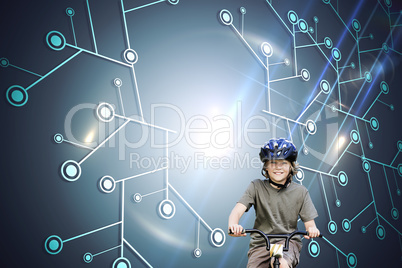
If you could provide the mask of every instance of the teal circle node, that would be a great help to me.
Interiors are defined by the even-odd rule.
[[[309,81],[310,77],[310,74],[308,70],[306,69],[302,69],[301,72],[301,78],[305,81]]]
[[[106,175],[101,178],[99,182],[99,186],[102,191],[106,193],[109,193],[113,192],[116,186],[116,182],[114,178],[110,176]]]
[[[339,207],[341,206],[341,202],[338,198],[335,202],[336,206]]]
[[[267,57],[271,57],[273,53],[273,51],[272,47],[269,43],[265,42],[264,41],[261,45],[261,50],[264,56]]]
[[[328,0],[324,0],[322,1],[326,4],[328,4],[332,1]]]
[[[389,90],[389,88],[388,84],[384,81],[383,80],[380,84],[380,88],[382,93],[387,94],[388,94]]]
[[[65,37],[59,32],[57,31],[50,31],[47,35],[46,37],[46,41],[49,47],[54,50],[58,51],[63,49],[65,47],[66,43]]]
[[[6,97],[9,103],[14,106],[19,107],[20,107],[26,104],[28,100],[28,94],[26,90],[22,87],[18,85],[14,85],[10,87],[9,87],[6,92]]]
[[[138,61],[138,54],[132,49],[126,49],[123,53],[123,57],[126,62],[133,65],[134,64]]]
[[[232,15],[228,10],[224,9],[222,9],[219,14],[220,21],[225,25],[231,25],[233,21],[233,19]]]
[[[333,48],[332,51],[332,57],[333,57],[335,61],[340,61],[341,59],[341,53],[339,49],[337,48]]]
[[[372,76],[370,72],[366,71],[364,75],[365,80],[368,84],[369,83],[372,81]]]
[[[373,116],[370,120],[370,125],[373,130],[376,131],[379,129],[379,121],[374,117]]]
[[[351,62],[351,65],[350,65],[352,69],[356,69],[354,68],[356,67],[354,62]]]
[[[399,217],[399,212],[396,208],[392,208],[391,211],[391,215],[394,220],[397,220]]]
[[[319,20],[317,16],[314,16],[313,19],[314,22],[317,23],[319,22]]]
[[[307,32],[309,27],[308,26],[307,22],[303,19],[300,19],[298,22],[298,26],[300,30],[302,33],[306,33]]]
[[[329,37],[325,37],[324,40],[324,46],[325,44],[326,48],[331,49],[333,47],[333,43],[332,41]]]
[[[390,52],[389,51],[389,47],[387,43],[383,43],[382,46],[382,50],[386,53]]]
[[[371,169],[371,167],[370,163],[366,160],[364,160],[362,164],[363,170],[367,173],[369,173]]]
[[[131,268],[131,264],[128,259],[127,259],[123,257],[121,257],[117,258],[114,262],[113,261],[112,268]]]
[[[370,149],[373,149],[374,146],[372,142],[370,140],[369,144],[368,144]]]
[[[400,139],[397,143],[397,148],[400,153],[402,150],[402,142]]]
[[[292,10],[290,10],[287,15],[288,15],[288,19],[290,22],[290,23],[294,25],[297,24],[299,19],[298,20],[298,16],[296,12]]]
[[[313,27],[309,27],[309,30],[308,31],[312,34],[315,32]]]
[[[314,135],[316,133],[317,129],[315,122],[312,120],[308,120],[306,123],[306,128],[307,132],[311,135]]]
[[[347,263],[350,268],[353,268],[357,266],[357,256],[356,258],[355,254],[351,253],[349,253],[346,258],[347,258]]]
[[[367,231],[367,228],[364,226],[361,227],[361,232],[364,233],[368,232]]]
[[[54,141],[59,144],[63,142],[64,140],[63,136],[60,134],[58,133],[54,135]]]
[[[320,247],[319,245],[316,241],[312,240],[309,244],[308,246],[308,250],[310,255],[315,258],[316,257],[320,254]]]
[[[328,224],[328,230],[331,234],[335,234],[337,231],[337,224],[333,221],[331,220]]]
[[[384,239],[386,234],[385,229],[382,225],[378,225],[376,229],[376,234],[378,239],[382,240]]]
[[[354,19],[352,22],[352,28],[357,32],[359,32],[361,30],[361,26],[358,20]]]
[[[92,262],[93,259],[93,255],[92,254],[88,252],[89,253],[85,253],[83,257],[83,260],[87,263],[88,263]]]
[[[179,2],[179,0],[168,0],[169,3],[173,5],[177,5]]]
[[[398,196],[401,196],[401,191],[398,187],[397,191],[396,191]]]
[[[63,242],[59,236],[53,235],[47,238],[45,242],[45,249],[48,253],[53,255],[57,254],[62,250],[63,246]]]
[[[61,168],[61,173],[62,177],[68,181],[72,182],[78,180],[81,174],[81,168],[79,164],[76,161],[72,160],[68,160],[64,162]]]
[[[66,14],[71,17],[75,15],[75,13],[74,9],[73,9],[69,7],[66,9]]]
[[[370,33],[369,36],[370,40],[373,40],[374,38],[373,34]]]
[[[240,9],[240,13],[244,15],[245,13],[246,15],[246,8],[245,7],[241,7]]]
[[[392,103],[390,106],[391,111],[394,111],[394,105]]]
[[[342,222],[342,227],[345,232],[349,232],[351,229],[351,224],[349,220],[348,219],[344,219]]]
[[[392,5],[392,1],[390,0],[384,0],[384,2],[387,7],[391,7]]]
[[[4,58],[1,58],[0,61],[0,66],[3,67],[8,67],[9,63],[8,59]]]
[[[320,87],[323,93],[325,94],[329,94],[329,93],[331,89],[331,87],[328,81],[326,80],[322,80],[320,83]]]
[[[402,163],[398,164],[397,169],[399,176],[401,176],[402,178],[402,164],[400,164]]]
[[[348,182],[348,178],[347,174],[343,171],[340,171],[338,174],[338,183],[342,186],[346,186]]]
[[[359,131],[353,130],[352,130],[350,134],[351,141],[355,144],[358,144],[360,141],[360,136],[358,132]]]

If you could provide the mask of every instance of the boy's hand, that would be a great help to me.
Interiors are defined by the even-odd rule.
[[[319,237],[320,233],[320,231],[315,227],[309,227],[307,231],[309,235],[308,236],[306,235],[303,237],[307,239],[318,237]]]
[[[233,237],[237,237],[246,236],[245,232],[244,234],[243,232],[242,234],[243,228],[242,226],[237,224],[234,224],[229,226],[229,230],[233,233],[229,233],[229,235]]]

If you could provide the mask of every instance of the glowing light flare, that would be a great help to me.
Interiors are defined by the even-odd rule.
[[[93,141],[95,134],[95,130],[94,132],[93,130],[89,132],[85,139],[85,143],[89,143],[93,142]]]

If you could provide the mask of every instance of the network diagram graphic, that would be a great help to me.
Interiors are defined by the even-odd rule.
[[[144,5],[129,9],[125,9],[124,0],[121,0],[121,11],[123,19],[127,49],[122,52],[123,57],[122,61],[113,59],[98,53],[96,38],[93,25],[89,0],[86,0],[86,4],[90,23],[94,50],[88,50],[78,46],[73,19],[76,11],[70,7],[66,8],[66,14],[70,19],[74,40],[73,44],[68,43],[64,35],[57,31],[49,31],[46,36],[46,43],[51,50],[60,51],[67,47],[76,50],[74,54],[44,75],[40,75],[36,73],[12,64],[5,58],[0,59],[1,67],[13,67],[39,77],[35,82],[25,88],[19,85],[12,85],[6,92],[7,102],[16,107],[23,107],[28,101],[28,91],[61,67],[80,55],[84,53],[127,67],[131,70],[133,87],[135,90],[138,106],[140,119],[134,119],[126,116],[121,89],[123,82],[119,77],[112,80],[117,90],[120,102],[120,113],[116,112],[113,104],[104,102],[97,105],[95,111],[98,121],[106,124],[115,121],[119,121],[120,126],[94,148],[66,139],[61,133],[56,133],[53,138],[56,144],[66,143],[90,151],[80,160],[67,160],[61,165],[60,172],[62,178],[69,182],[76,182],[81,176],[82,168],[85,162],[111,139],[129,124],[136,124],[163,131],[165,136],[165,156],[166,162],[159,168],[146,172],[123,178],[117,179],[110,175],[106,175],[99,179],[99,188],[101,192],[108,194],[113,192],[120,184],[121,208],[121,215],[119,221],[89,231],[72,237],[63,239],[58,235],[49,235],[44,244],[46,252],[52,255],[59,254],[67,243],[106,229],[120,226],[120,245],[114,245],[100,252],[87,252],[83,254],[83,261],[90,264],[95,257],[113,250],[120,250],[120,257],[114,260],[112,268],[132,267],[129,259],[125,257],[123,249],[127,247],[142,260],[145,265],[152,267],[151,263],[146,260],[125,237],[125,204],[124,200],[126,192],[125,183],[130,180],[150,174],[164,172],[165,187],[150,193],[132,193],[132,202],[139,203],[146,197],[163,192],[165,197],[159,204],[158,209],[159,216],[163,219],[169,220],[175,216],[176,208],[174,203],[169,197],[169,191],[173,192],[193,214],[198,221],[196,247],[193,252],[194,258],[200,258],[202,254],[200,243],[200,231],[201,223],[209,232],[210,243],[215,247],[223,246],[226,238],[223,230],[219,228],[212,228],[191,206],[173,186],[169,181],[169,145],[169,133],[176,133],[175,131],[148,123],[144,119],[134,65],[138,60],[138,53],[130,47],[130,40],[126,18],[133,12],[157,4],[165,2],[173,6],[178,4],[180,0],[160,0]]]
[[[402,140],[396,141],[395,156],[389,164],[367,157],[361,136],[362,130],[367,133],[369,149],[375,146],[370,137],[370,131],[379,131],[381,122],[374,116],[369,117],[372,106],[380,104],[389,107],[390,111],[394,110],[394,105],[383,102],[380,97],[392,91],[385,80],[380,83],[377,96],[363,115],[350,113],[357,98],[374,79],[372,70],[364,70],[360,60],[367,53],[378,52],[378,54],[392,52],[402,56],[402,52],[394,49],[393,30],[401,25],[393,25],[389,18],[390,33],[381,47],[368,50],[360,50],[360,42],[364,39],[372,39],[372,35],[360,36],[363,27],[357,19],[353,20],[349,26],[340,15],[337,9],[330,0],[322,0],[335,15],[339,22],[344,25],[348,35],[355,40],[358,63],[351,62],[344,66],[339,65],[343,55],[340,49],[335,47],[330,35],[318,41],[318,32],[319,18],[314,16],[312,27],[293,10],[289,10],[286,17],[281,17],[275,8],[272,0],[266,0],[267,6],[276,16],[293,42],[293,59],[285,59],[281,62],[270,62],[270,57],[275,53],[269,41],[261,43],[260,51],[253,49],[244,35],[244,18],[248,15],[246,7],[240,6],[238,11],[223,9],[219,11],[218,21],[224,25],[230,27],[260,64],[265,69],[267,97],[267,108],[261,112],[267,115],[285,120],[290,139],[293,140],[294,128],[299,129],[304,142],[299,146],[305,155],[309,154],[309,141],[314,139],[317,129],[317,118],[305,120],[305,116],[313,104],[321,104],[321,110],[327,109],[335,113],[342,114],[344,118],[339,130],[345,125],[347,120],[353,120],[355,127],[350,133],[350,140],[331,169],[325,171],[302,165],[296,176],[297,181],[303,185],[304,172],[312,172],[318,175],[321,182],[328,218],[327,230],[330,234],[335,235],[339,228],[337,222],[341,221],[341,230],[349,233],[355,220],[371,207],[375,212],[373,219],[360,228],[363,234],[375,228],[375,234],[380,241],[386,237],[387,227],[398,234],[400,241],[402,233],[378,211],[370,174],[372,165],[378,165],[382,167],[392,206],[389,210],[392,220],[399,221],[399,212],[395,205],[390,191],[395,189],[399,197],[401,193],[396,176],[402,177],[402,164],[395,161],[402,150]],[[136,11],[156,4],[167,3],[173,6],[179,4],[179,0],[161,0],[126,10],[124,0],[120,0],[126,46],[121,60],[117,60],[98,53],[96,38],[91,14],[90,1],[85,0],[92,34],[93,50],[85,49],[77,45],[74,22],[75,9],[68,7],[65,12],[70,19],[74,42],[67,42],[65,35],[57,31],[48,32],[45,39],[48,47],[57,52],[69,48],[77,51],[44,75],[12,64],[7,58],[0,58],[0,66],[15,68],[39,78],[29,86],[13,85],[6,90],[6,99],[12,106],[23,107],[28,101],[28,91],[72,60],[83,54],[88,54],[130,69],[132,77],[132,84],[138,105],[139,119],[134,119],[126,116],[121,89],[123,82],[118,76],[113,81],[119,97],[118,110],[114,104],[102,102],[95,109],[95,113],[99,121],[106,124],[117,121],[119,125],[113,132],[94,148],[67,139],[60,133],[54,134],[53,141],[57,144],[69,144],[89,151],[80,159],[69,159],[61,164],[60,173],[62,178],[69,182],[76,182],[81,176],[81,172],[86,161],[129,124],[135,124],[160,130],[164,133],[166,143],[164,156],[169,157],[169,135],[175,131],[146,122],[143,115],[135,68],[139,55],[130,45],[129,27],[126,18]],[[158,212],[161,218],[168,220],[175,216],[176,206],[169,197],[169,193],[173,193],[188,208],[198,221],[196,248],[192,253],[197,259],[203,255],[200,245],[200,226],[203,225],[210,233],[209,240],[214,247],[222,247],[225,243],[225,232],[219,228],[213,228],[194,210],[169,181],[169,167],[168,160],[163,167],[150,171],[123,178],[116,178],[112,175],[105,175],[99,179],[98,185],[101,192],[108,194],[120,188],[121,217],[118,221],[63,240],[59,235],[51,235],[47,237],[44,245],[45,251],[51,255],[59,254],[67,243],[106,229],[120,227],[120,243],[100,252],[87,252],[82,255],[84,262],[90,263],[98,256],[114,250],[120,250],[120,257],[114,260],[112,268],[131,267],[130,260],[124,256],[123,248],[127,247],[142,260],[145,265],[152,267],[151,263],[142,256],[125,236],[125,207],[124,198],[127,193],[125,182],[154,173],[163,173],[165,181],[162,189],[148,193],[131,193],[133,203],[140,203],[144,198],[159,193],[164,193],[164,199],[159,203]],[[298,52],[307,47],[314,47],[326,60],[329,67],[327,71],[335,73],[337,80],[332,86],[326,79],[320,80],[318,92],[296,118],[289,118],[272,109],[273,85],[278,82],[297,79],[304,81],[310,81],[310,73],[308,69],[299,67],[304,64],[298,61]],[[342,187],[347,187],[349,179],[346,171],[334,172],[337,164],[346,153],[361,159],[363,170],[366,174],[372,200],[350,219],[333,219],[323,180],[328,178],[333,185],[336,206],[340,208],[342,204],[335,186],[336,181]],[[351,108],[347,111],[342,104],[342,86],[357,81],[364,81]],[[345,252],[329,238],[325,236],[324,241],[334,248],[337,258],[340,253],[349,267],[357,267],[358,257],[352,252]],[[270,67],[279,64],[293,67],[292,76],[275,79],[270,78]],[[309,254],[313,257],[318,257],[320,253],[320,244],[315,239],[308,244]],[[384,0],[376,7],[384,12],[388,18],[394,13],[390,11],[392,0]],[[343,71],[348,68],[358,69],[359,76],[353,79],[343,79]],[[305,35],[312,43],[300,45],[295,38],[299,35]],[[241,14],[241,25],[238,30],[234,24],[233,14]],[[330,96],[337,96],[337,106],[328,103]],[[397,188],[392,190],[389,182],[393,177]],[[360,155],[350,151],[352,147],[360,148]],[[338,131],[331,145],[334,146],[339,135]],[[360,128],[363,123],[365,129]]]
[[[344,218],[341,223],[342,230],[348,233],[351,229],[353,221],[365,212],[368,208],[373,207],[375,212],[373,220],[361,227],[361,232],[366,233],[372,225],[376,224],[375,231],[378,240],[384,240],[386,233],[385,224],[398,234],[400,240],[402,235],[401,231],[396,229],[382,214],[378,212],[370,175],[371,165],[376,164],[382,166],[392,206],[389,212],[393,220],[397,221],[399,217],[399,210],[394,206],[387,172],[392,173],[397,187],[396,192],[399,197],[401,193],[395,172],[402,177],[402,163],[394,163],[402,150],[402,140],[396,141],[395,156],[390,163],[384,163],[376,159],[366,157],[360,134],[362,130],[359,126],[358,121],[363,122],[365,126],[369,140],[368,145],[371,150],[374,145],[370,138],[370,131],[378,131],[380,127],[379,120],[374,116],[368,119],[368,115],[371,109],[375,104],[380,103],[389,107],[391,111],[395,110],[393,104],[388,104],[380,100],[381,96],[389,93],[390,89],[386,81],[381,81],[378,95],[362,116],[350,113],[358,97],[366,87],[365,86],[373,81],[372,71],[373,67],[369,70],[363,70],[361,60],[365,53],[377,51],[382,54],[391,51],[402,56],[400,51],[394,50],[393,29],[402,25],[391,24],[391,15],[390,8],[392,4],[392,0],[386,0],[378,4],[388,17],[390,32],[387,39],[383,42],[382,47],[368,50],[360,50],[360,43],[362,39],[373,38],[372,34],[365,36],[359,36],[362,27],[358,19],[354,19],[349,27],[330,0],[321,1],[332,9],[336,16],[356,43],[358,63],[351,62],[346,66],[339,66],[342,55],[341,51],[334,44],[330,36],[325,37],[323,41],[317,39],[317,31],[319,20],[318,16],[313,17],[314,26],[309,26],[306,20],[299,17],[295,11],[289,10],[285,18],[281,17],[275,8],[272,0],[267,0],[267,5],[279,20],[291,38],[293,47],[293,75],[277,79],[270,79],[270,66],[281,64],[289,66],[291,62],[286,58],[281,62],[270,63],[269,58],[275,53],[270,42],[262,42],[257,52],[244,37],[244,23],[247,10],[243,5],[235,14],[240,14],[240,31],[234,24],[234,19],[231,11],[223,8],[219,13],[219,19],[222,24],[231,28],[265,71],[266,77],[267,103],[268,107],[263,113],[285,120],[289,137],[293,141],[294,130],[290,127],[290,123],[299,126],[303,141],[300,147],[306,156],[309,152],[307,141],[316,133],[318,116],[314,119],[303,120],[303,116],[315,102],[321,105],[321,110],[328,109],[335,113],[343,114],[344,118],[335,137],[330,146],[334,146],[339,137],[339,133],[349,117],[353,119],[355,127],[350,133],[350,140],[338,158],[336,162],[329,171],[323,171],[305,166],[301,166],[295,177],[298,182],[303,183],[304,175],[304,170],[319,174],[329,219],[327,227],[329,233],[333,235],[337,233],[339,227],[331,215],[329,203],[323,181],[325,176],[329,178],[333,185],[336,206],[340,208],[341,202],[336,191],[335,180],[341,186],[348,186],[348,174],[342,170],[334,175],[334,169],[345,154],[350,154],[361,159],[362,163],[362,168],[367,175],[371,193],[372,201],[367,205],[351,219]],[[320,54],[325,58],[331,72],[336,72],[336,82],[332,86],[327,80],[322,79],[319,84],[319,91],[296,119],[289,118],[271,110],[271,85],[277,82],[294,79],[300,79],[307,82],[310,78],[310,73],[306,68],[299,69],[300,63],[297,56],[299,50],[308,47],[315,47]],[[364,81],[351,107],[347,111],[342,104],[342,85],[360,80]],[[348,267],[356,267],[358,262],[357,256],[352,252],[348,253],[343,251],[340,247],[331,242],[330,238],[324,237],[325,242],[332,246],[335,250],[339,265],[339,253],[345,257]],[[360,76],[353,79],[343,80],[342,73],[345,68],[358,68]],[[316,258],[320,253],[320,244],[313,239],[308,246],[309,255]],[[305,35],[311,43],[300,45],[296,42],[296,35]],[[360,144],[361,156],[348,150],[351,146]],[[330,95],[335,95],[338,101],[338,106],[328,104]],[[324,102],[318,100],[321,95],[327,95]],[[326,54],[324,50],[330,50],[330,57]],[[303,138],[303,128],[307,134]],[[328,150],[323,159],[327,158]]]

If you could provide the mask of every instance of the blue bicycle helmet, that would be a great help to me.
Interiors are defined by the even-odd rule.
[[[262,162],[265,162],[269,160],[279,160],[284,159],[293,162],[297,160],[297,157],[298,153],[296,148],[294,144],[291,142],[283,138],[278,138],[280,139],[271,139],[267,142],[264,145],[261,149],[260,154],[260,158]]]

